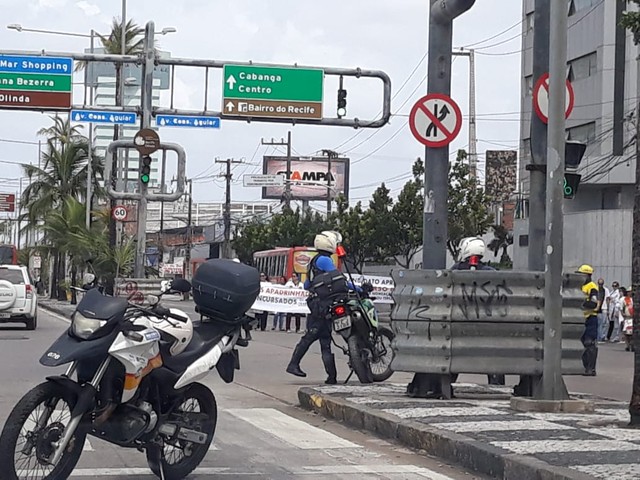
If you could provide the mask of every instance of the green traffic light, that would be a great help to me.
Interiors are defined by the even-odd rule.
[[[565,176],[563,185],[564,195],[567,196],[571,196],[573,193],[573,188],[569,185]]]
[[[150,179],[150,176],[146,174],[142,174],[144,175],[141,175],[140,179],[143,184],[145,184],[149,183]]]

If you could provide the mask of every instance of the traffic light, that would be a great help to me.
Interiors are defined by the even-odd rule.
[[[337,114],[338,117],[341,118],[346,115],[347,97],[347,92],[345,89],[341,88],[338,91]]]
[[[140,182],[143,184],[148,184],[150,180],[151,168],[151,164],[152,160],[150,156],[143,156],[140,161]]]
[[[581,175],[577,174],[576,172],[581,162],[586,150],[587,145],[585,143],[574,141],[565,141],[565,171],[563,188],[564,192],[564,198],[568,199],[572,199],[574,198],[581,180]]]

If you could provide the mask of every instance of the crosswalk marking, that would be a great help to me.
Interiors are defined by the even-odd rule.
[[[88,438],[87,438],[84,443],[82,451],[85,452],[94,452],[95,450],[90,442]],[[216,445],[212,442],[209,447],[208,451],[218,451],[219,449],[217,445]],[[118,448],[117,446],[114,447]]]
[[[348,441],[326,431],[303,422],[272,408],[253,408],[251,409],[230,409],[226,411],[230,414],[241,419],[291,445],[301,449],[329,449],[352,448],[361,448],[361,446]]]

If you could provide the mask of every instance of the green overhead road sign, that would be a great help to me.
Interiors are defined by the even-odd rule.
[[[273,67],[224,65],[223,111],[225,115],[230,116],[257,117],[322,119],[322,110],[324,71],[320,69],[309,69],[290,67]]]
[[[9,90],[32,91],[65,92],[71,92],[72,85],[71,76],[67,75],[36,74],[20,73],[12,73],[0,72],[0,89]]]

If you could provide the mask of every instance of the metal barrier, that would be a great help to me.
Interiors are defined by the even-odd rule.
[[[416,270],[399,270],[392,273],[395,284],[393,296],[395,303],[391,316],[391,326],[396,336],[393,343],[395,355],[392,365],[393,371],[398,371],[444,375],[456,373],[541,375],[543,370],[544,300],[544,274],[539,272]],[[563,374],[582,374],[584,370],[581,360],[583,348],[580,338],[584,329],[584,320],[581,308],[584,298],[580,288],[584,279],[575,274],[566,274],[563,280],[563,341],[562,366]]]

